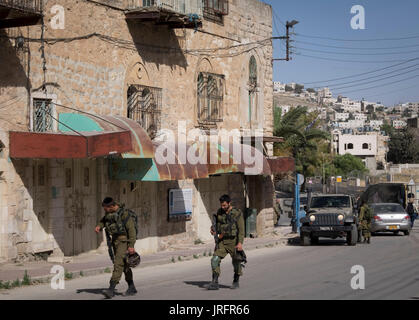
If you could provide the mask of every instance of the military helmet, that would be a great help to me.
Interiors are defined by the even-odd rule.
[[[140,255],[137,253],[135,253],[131,255],[129,254],[127,254],[125,259],[127,264],[130,268],[134,268],[140,265],[141,259]]]

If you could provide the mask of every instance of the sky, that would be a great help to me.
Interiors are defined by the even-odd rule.
[[[285,22],[295,20],[300,22],[294,27],[292,61],[274,61],[274,80],[286,83],[294,82],[305,84],[305,88],[316,87],[330,87],[334,96],[341,94],[356,100],[364,99],[370,102],[381,102],[387,106],[408,102],[419,102],[419,0],[351,0],[263,0],[273,7],[274,36],[284,36],[286,31]],[[361,5],[365,11],[365,29],[354,30],[351,26],[351,21],[357,14],[350,11],[354,5]],[[274,58],[285,58],[285,48],[283,40],[274,40]],[[357,40],[355,41],[337,41],[339,40]],[[319,81],[332,80],[328,82]]]

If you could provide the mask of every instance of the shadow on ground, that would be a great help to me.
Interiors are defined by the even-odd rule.
[[[211,282],[205,281],[184,281],[185,284],[193,286],[196,286],[203,289],[207,289],[210,283]],[[226,286],[221,284],[219,284],[219,288],[222,289],[228,289],[232,288],[230,286]]]
[[[85,293],[98,295],[102,295],[105,299],[106,297],[103,293],[103,291],[109,289],[107,288],[98,288],[96,289],[78,289],[76,292],[78,293],[76,294]],[[115,292],[115,296],[123,296],[123,294],[116,291]]]

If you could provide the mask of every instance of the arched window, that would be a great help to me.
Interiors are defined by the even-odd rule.
[[[212,123],[222,121],[223,90],[224,84],[224,76],[208,73],[202,73],[204,72],[198,74],[197,84],[198,106],[198,121],[201,123]]]
[[[362,146],[363,151],[364,150],[368,150],[369,148],[369,147],[368,143],[364,143]]]
[[[151,138],[154,139],[160,127],[161,104],[162,98],[162,89],[138,85],[131,85],[128,90],[127,97],[127,101],[128,109],[127,107],[128,118],[135,120],[145,129]]]
[[[351,142],[350,144],[349,142],[348,147],[349,150],[353,150],[354,148],[354,146]]]

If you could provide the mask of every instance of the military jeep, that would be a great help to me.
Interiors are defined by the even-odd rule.
[[[356,206],[352,197],[348,195],[327,195],[317,194],[312,196],[309,206],[306,209],[307,214],[304,218],[300,219],[301,223],[300,233],[301,245],[306,246],[318,243],[320,237],[325,237],[334,239],[339,238],[346,238],[347,245],[356,246],[358,239],[358,223]]]

